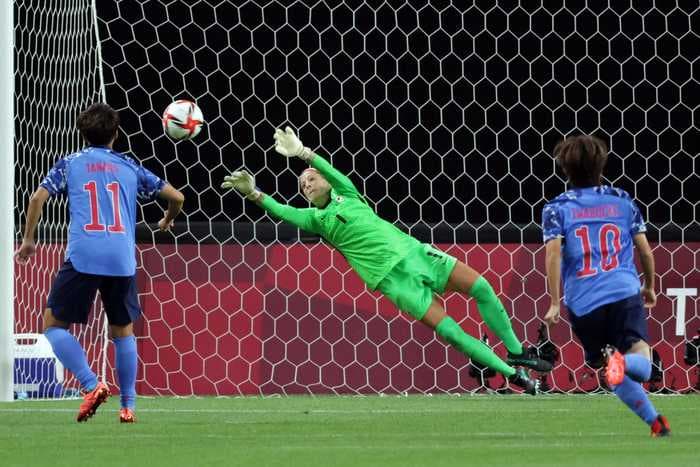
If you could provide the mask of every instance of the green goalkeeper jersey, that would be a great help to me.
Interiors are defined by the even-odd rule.
[[[417,240],[381,218],[371,209],[349,178],[338,171],[328,161],[316,154],[311,163],[326,179],[331,186],[330,201],[324,208],[297,208],[281,204],[268,195],[263,198],[261,206],[271,215],[293,224],[303,230],[318,234],[341,252],[351,266],[370,289],[374,290],[391,269],[414,248],[421,244]]]

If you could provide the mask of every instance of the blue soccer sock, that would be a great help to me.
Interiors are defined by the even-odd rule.
[[[121,407],[134,409],[136,396],[135,385],[137,369],[137,349],[135,335],[112,338],[115,345],[116,364],[120,393]]]
[[[648,381],[651,375],[651,369],[652,371],[651,363],[647,358],[639,354],[633,353],[629,353],[624,356],[625,360],[625,374],[627,375],[637,382],[643,382]]]
[[[633,380],[626,375],[622,383],[614,387],[613,391],[632,411],[650,425],[656,420],[658,414],[655,408],[650,401],[644,389],[641,384]]]
[[[64,367],[73,373],[85,390],[90,391],[96,387],[97,383],[97,378],[94,372],[90,369],[85,352],[75,337],[65,329],[58,327],[50,327],[43,332],[52,347],[54,353]]]

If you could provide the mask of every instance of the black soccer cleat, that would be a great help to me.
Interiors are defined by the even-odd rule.
[[[539,372],[550,372],[553,367],[550,361],[539,358],[536,354],[536,350],[531,348],[527,348],[523,346],[522,354],[513,354],[508,351],[506,362],[511,366],[524,366]]]
[[[516,373],[507,378],[510,384],[520,387],[526,393],[532,395],[537,395],[539,392],[540,381],[531,379],[527,371],[523,368],[517,368]]]

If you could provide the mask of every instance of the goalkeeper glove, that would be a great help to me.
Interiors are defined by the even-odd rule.
[[[284,132],[280,129],[276,129],[274,135],[276,152],[286,157],[298,157],[303,160],[309,162],[313,155],[311,148],[305,147],[290,127],[286,127]]]
[[[253,176],[245,170],[235,171],[229,176],[224,176],[224,181],[221,185],[222,188],[229,189],[233,188],[236,190],[248,199],[252,201],[257,201],[262,194],[255,186],[255,180]]]

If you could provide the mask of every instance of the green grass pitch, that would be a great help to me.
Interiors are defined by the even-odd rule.
[[[0,404],[0,466],[15,466],[265,466],[526,466],[700,466],[700,395],[652,397],[658,409],[669,418],[673,432],[672,438],[651,439],[648,428],[612,396],[564,395],[531,397],[518,395],[436,396],[392,396],[334,396],[210,398],[139,398],[137,410],[138,424],[120,425],[117,418],[118,398],[112,397],[89,422],[80,425],[73,420],[79,401],[26,401]]]

